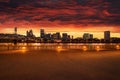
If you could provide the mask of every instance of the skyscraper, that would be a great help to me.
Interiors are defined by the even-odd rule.
[[[104,31],[104,41],[108,42],[107,41],[109,42],[110,40],[110,31]]]
[[[45,35],[45,37],[47,40],[51,40],[51,34],[49,33]]]
[[[17,34],[17,27],[15,27],[14,30],[15,34]]]
[[[88,33],[84,33],[83,35],[83,39],[86,40],[93,39],[93,34]]]
[[[45,33],[44,29],[40,29],[40,37],[43,38],[45,37]]]
[[[62,40],[64,40],[64,41],[68,39],[68,34],[67,33],[63,33],[62,36]]]
[[[33,31],[31,29],[29,32],[30,36],[33,36]]]
[[[93,38],[93,34],[90,34],[90,40],[94,39]]]
[[[29,31],[27,29],[26,34],[27,38],[29,35]]]
[[[34,35],[32,30],[28,30],[30,31],[26,31],[27,38],[28,37],[35,37],[35,35]]]
[[[56,39],[59,40],[61,39],[60,32],[56,32]]]

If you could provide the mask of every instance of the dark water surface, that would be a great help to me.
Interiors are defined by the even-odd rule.
[[[2,44],[1,42],[0,47],[0,80],[120,80],[120,44],[40,44],[36,43],[32,44],[26,44],[24,43],[15,45],[10,43],[6,43]]]

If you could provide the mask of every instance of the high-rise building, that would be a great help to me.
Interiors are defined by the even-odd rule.
[[[56,40],[57,38],[55,33],[53,33],[51,37],[53,40]]]
[[[68,34],[67,33],[63,33],[62,36],[62,40],[67,40],[68,38]]]
[[[14,30],[15,34],[17,34],[17,27],[15,27]]]
[[[72,34],[72,36],[72,41],[74,38]]]
[[[68,36],[68,40],[72,39],[71,38],[69,34]]]
[[[27,38],[29,35],[29,31],[27,29],[26,34]]]
[[[45,35],[45,37],[47,40],[51,40],[51,34],[49,33]]]
[[[33,31],[31,29],[29,32],[30,36],[33,36]]]
[[[55,40],[60,40],[61,38],[60,32],[55,32],[57,33],[53,33],[51,38]]]
[[[84,33],[83,35],[83,39],[86,40],[89,38],[89,33]]]
[[[26,31],[27,38],[28,37],[35,37],[35,35],[34,35],[32,30],[28,31]]]
[[[61,39],[60,32],[56,32],[56,39],[59,40]]]
[[[107,41],[105,42],[110,41],[110,31],[104,31],[104,41]]]
[[[94,39],[93,38],[93,34],[90,34],[90,40]]]
[[[88,33],[84,33],[83,35],[83,39],[86,40],[93,39],[93,35]]]
[[[45,38],[45,33],[44,29],[40,29],[40,36],[41,38]]]

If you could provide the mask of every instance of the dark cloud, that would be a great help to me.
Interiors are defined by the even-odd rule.
[[[41,20],[42,21],[48,21],[54,24],[57,20],[58,21],[60,22],[56,24],[71,24],[82,25],[86,24],[99,25],[103,24],[104,25],[120,25],[120,0],[0,0],[0,22],[3,23],[4,23],[12,19],[14,22],[19,21],[26,21],[31,22],[29,23],[35,22],[39,24]],[[1,17],[4,15],[6,17]]]

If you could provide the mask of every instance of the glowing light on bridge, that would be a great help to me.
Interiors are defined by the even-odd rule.
[[[100,51],[100,46],[96,46],[96,50],[99,51]]]
[[[26,48],[27,47],[22,47],[22,50],[25,50]]]
[[[118,45],[116,45],[116,49],[120,49],[120,46]]]
[[[62,51],[62,47],[61,46],[57,46],[57,49],[56,47],[57,52],[61,52]]]
[[[87,49],[87,46],[83,46],[83,51],[87,51],[88,47]]]
[[[61,46],[57,46],[58,50],[59,49],[63,48]]]
[[[57,52],[60,53],[58,52],[69,50],[67,49],[63,49],[63,47],[61,46],[57,46],[56,49]]]
[[[21,52],[24,53],[28,50],[27,49],[26,47],[21,47]]]

